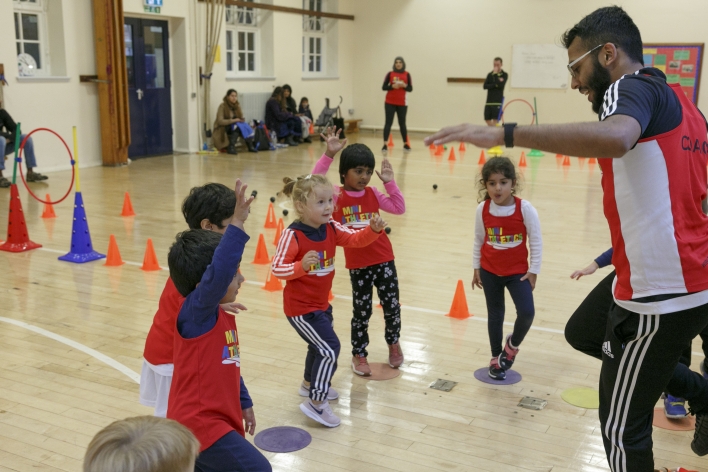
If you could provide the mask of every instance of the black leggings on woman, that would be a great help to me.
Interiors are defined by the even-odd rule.
[[[404,143],[407,141],[406,115],[408,106],[401,106],[385,103],[385,114],[384,141],[388,141],[395,113],[398,115],[398,122]]]

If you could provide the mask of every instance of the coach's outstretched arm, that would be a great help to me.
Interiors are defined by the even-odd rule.
[[[627,115],[613,115],[601,122],[595,122],[531,126],[517,126],[513,132],[514,146],[530,148],[566,155],[620,158],[624,156],[637,142],[641,133],[641,126],[637,120]],[[437,145],[453,141],[470,143],[479,147],[486,148],[504,144],[504,128],[466,124],[444,128],[424,140],[426,147],[432,143]]]

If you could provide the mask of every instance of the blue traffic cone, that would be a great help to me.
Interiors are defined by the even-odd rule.
[[[107,257],[93,250],[85,209],[81,192],[75,192],[75,198],[74,213],[72,229],[71,251],[65,255],[58,258],[59,260],[76,263],[83,263]]]

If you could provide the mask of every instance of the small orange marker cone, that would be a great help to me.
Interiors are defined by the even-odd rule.
[[[133,209],[131,200],[128,192],[125,192],[123,207],[121,215],[122,216],[124,217],[135,216],[135,213]]]
[[[464,152],[466,151],[466,147],[464,142],[461,142],[459,146],[459,150],[460,152]]]
[[[261,265],[270,264],[270,259],[267,250],[263,234],[260,234],[256,250],[254,259],[252,263]]]
[[[283,287],[281,281],[277,277],[273,276],[271,270],[269,270],[266,280],[265,284],[261,289],[271,292],[282,291]]]
[[[310,135],[313,135],[314,133],[314,126],[313,122],[310,122],[309,130],[308,131]]]
[[[429,147],[429,149],[434,151],[435,149],[436,151],[436,147],[434,143],[433,145],[432,141]]]
[[[450,311],[446,316],[458,319],[465,319],[473,315],[469,311],[465,293],[463,281],[459,279],[457,283],[456,289]]]
[[[276,229],[275,236],[273,244],[277,246],[279,242],[282,233],[284,229],[284,224],[282,218],[279,218],[278,221]]]
[[[332,291],[333,290],[330,290],[328,296],[328,301],[330,302],[335,299],[335,297]]]
[[[564,156],[562,164],[564,166],[569,166],[571,165],[569,156],[567,155],[565,156]]]
[[[277,221],[276,223],[274,208],[272,203],[269,203],[266,220],[264,226],[264,228],[269,229],[276,229],[277,227]]]
[[[108,250],[106,258],[105,266],[120,266],[124,264],[119,251],[116,240],[114,235],[110,235],[109,244]]]
[[[522,151],[520,158],[520,160],[518,166],[521,167],[527,167],[527,163],[525,153]]]
[[[562,158],[565,156],[561,154],[556,154],[556,158]]]
[[[390,134],[389,139],[387,145],[389,147],[394,147],[394,143],[393,136],[394,135]]]
[[[479,160],[478,161],[478,165],[483,165],[487,162],[486,161],[484,150],[482,150],[480,154]]]
[[[591,165],[597,164],[597,159],[593,157],[589,159],[588,164]]]
[[[143,264],[141,268],[144,271],[153,271],[160,270],[161,268],[157,259],[152,240],[148,237],[147,244]]]
[[[448,160],[451,161],[455,161],[456,159],[455,153],[454,151],[454,147],[451,146],[449,155]]]
[[[444,150],[444,149],[443,145],[438,145],[435,152],[435,156],[440,156],[443,154]]]
[[[45,204],[41,218],[56,218],[56,215],[52,204]],[[46,201],[51,201],[50,196],[49,194],[46,194]]]

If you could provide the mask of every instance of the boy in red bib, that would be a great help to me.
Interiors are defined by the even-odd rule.
[[[174,375],[170,391],[167,417],[177,421],[190,429],[200,442],[200,453],[194,471],[238,471],[251,472],[272,470],[266,458],[245,439],[240,397],[240,362],[239,339],[234,316],[227,313],[219,304],[233,303],[243,279],[238,269],[245,245],[249,238],[243,229],[253,197],[246,199],[246,185],[236,180],[236,204],[232,219],[223,236],[216,232],[200,230],[190,230],[179,234],[168,255],[170,274],[175,286],[184,299],[179,310],[174,338]]]
[[[520,345],[531,326],[535,313],[532,293],[540,267],[542,248],[541,232],[537,212],[529,202],[514,196],[517,179],[513,163],[507,157],[499,157],[488,160],[482,169],[482,177],[479,183],[483,200],[477,208],[473,257],[474,276],[472,285],[483,289],[488,311],[488,328],[492,357],[489,367],[489,376],[497,381],[505,379],[507,370],[511,368]],[[508,335],[502,348],[505,309],[504,288],[509,290],[517,311],[517,317],[512,334]],[[527,240],[531,248],[530,266]]]
[[[371,244],[378,238],[386,223],[377,215],[372,217],[370,225],[360,231],[350,229],[331,219],[334,208],[332,184],[322,175],[310,174],[293,180],[285,177],[283,193],[291,198],[299,218],[282,233],[272,264],[272,275],[287,281],[284,291],[284,310],[290,324],[308,344],[303,383],[300,388],[300,395],[310,397],[300,405],[301,411],[309,417],[328,427],[337,427],[341,421],[332,411],[328,401],[338,398],[337,392],[330,388],[330,381],[336,369],[340,346],[339,340],[333,328],[332,308],[327,299],[334,275],[336,246],[361,247]]]
[[[404,358],[399,342],[401,326],[398,279],[391,242],[386,234],[382,234],[374,243],[363,248],[345,248],[346,269],[349,269],[353,296],[353,314],[351,323],[352,369],[357,375],[370,376],[371,370],[367,360],[368,353],[366,348],[369,344],[368,327],[372,312],[372,294],[375,285],[384,311],[385,339],[389,349],[389,364],[393,369],[402,366]],[[345,148],[346,140],[340,141],[334,128],[328,128],[323,136],[327,144],[327,150],[314,167],[313,173],[325,175],[338,152],[343,149],[339,166],[339,176],[342,187],[334,185],[334,220],[349,228],[360,229],[368,226],[371,218],[382,210],[399,216],[405,212],[405,200],[395,181],[392,167],[388,159],[383,159],[380,172],[376,171],[388,195],[368,185],[375,170],[375,158],[370,149],[362,144],[354,144]]]

